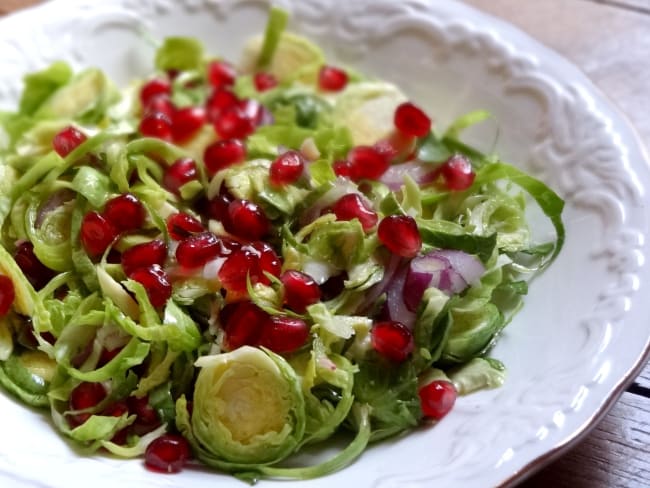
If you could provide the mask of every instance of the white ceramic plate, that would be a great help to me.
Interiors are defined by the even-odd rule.
[[[300,484],[309,487],[491,486],[514,483],[556,454],[605,413],[647,355],[650,334],[647,196],[650,180],[646,156],[625,120],[576,68],[512,27],[453,1],[370,1],[286,0],[278,2],[293,13],[291,28],[316,40],[334,60],[400,84],[413,99],[427,108],[443,126],[458,115],[479,108],[490,110],[499,122],[498,153],[544,179],[566,199],[567,243],[555,266],[533,284],[524,309],[510,325],[492,354],[506,363],[510,377],[503,388],[460,399],[454,412],[436,426],[371,448],[352,466],[332,476]],[[191,35],[201,38],[214,53],[236,58],[245,38],[263,29],[268,0],[56,0],[0,21],[0,107],[13,107],[19,93],[21,75],[61,57],[79,67],[98,64],[120,83],[149,72],[153,50],[141,33]],[[5,395],[0,395],[0,486],[84,487],[241,486],[240,482],[223,475],[190,469],[176,476],[155,475],[144,470],[140,461],[119,461],[100,455],[84,457],[58,436],[42,415],[28,410]],[[472,141],[489,149],[494,140],[494,130],[472,133]]]

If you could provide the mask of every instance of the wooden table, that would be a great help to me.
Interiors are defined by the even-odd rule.
[[[646,144],[650,143],[650,0],[463,0],[468,3],[511,22],[573,61],[627,114]],[[559,459],[522,484],[523,488],[547,487],[552,488],[570,487],[575,488],[650,487],[650,363],[623,395],[603,421],[582,441]],[[0,0],[0,15],[28,5],[35,4],[39,0]]]

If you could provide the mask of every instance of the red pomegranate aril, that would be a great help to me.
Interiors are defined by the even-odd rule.
[[[282,264],[280,259],[272,247],[267,242],[257,241],[249,246],[245,246],[245,248],[252,248],[258,255],[258,265],[256,269],[251,270],[251,279],[253,283],[258,282],[268,285],[270,281],[264,273],[267,273],[278,278],[281,272]]]
[[[135,245],[129,248],[122,253],[121,262],[125,275],[130,276],[135,270],[157,264],[162,266],[166,260],[167,254],[167,246],[162,239],[156,239],[149,242]]]
[[[57,273],[45,266],[35,255],[33,249],[33,244],[27,240],[18,245],[13,257],[15,261],[28,280],[36,290],[41,290]]]
[[[85,250],[92,258],[103,254],[116,238],[119,234],[119,230],[114,224],[98,213],[93,211],[86,214],[82,220],[80,232],[80,239]]]
[[[202,232],[204,233],[195,234],[188,237],[180,242],[176,250],[176,258],[179,264],[186,268],[196,268],[202,266],[219,255],[222,248],[219,238],[214,234],[210,232]]]
[[[414,349],[414,341],[412,333],[402,322],[393,321],[376,322],[371,331],[371,342],[374,349],[381,355],[394,362],[399,363],[403,362]]]
[[[74,127],[68,126],[54,136],[52,143],[54,149],[61,157],[65,157],[85,141],[87,140],[87,136]]]
[[[230,107],[237,105],[240,101],[236,95],[232,91],[225,89],[218,89],[212,93],[206,102],[206,110],[207,120],[213,123],[215,122],[222,111]]]
[[[164,434],[151,442],[147,447],[144,455],[146,467],[151,470],[162,473],[176,473],[181,471],[191,456],[191,449],[187,440],[179,434]]]
[[[351,170],[350,163],[346,160],[337,160],[332,164],[332,168],[334,172],[337,176],[344,177],[351,177]]]
[[[237,105],[252,122],[254,126],[265,125],[272,123],[274,119],[272,114],[266,107],[256,100],[252,99],[244,99],[239,101]]]
[[[139,268],[131,273],[130,278],[139,283],[145,288],[147,295],[152,306],[156,308],[161,307],[166,304],[167,300],[171,297],[172,288],[167,275],[160,265],[155,264],[145,268]]]
[[[208,66],[208,78],[211,85],[215,88],[221,88],[230,86],[234,84],[236,77],[236,72],[234,67],[226,61],[213,61]]]
[[[0,317],[3,317],[8,314],[12,306],[15,299],[15,292],[12,280],[8,277],[0,274]]]
[[[204,164],[210,174],[214,174],[223,169],[233,165],[244,161],[246,157],[246,148],[243,142],[238,139],[224,139],[211,144],[206,149],[204,153]]]
[[[229,219],[228,210],[229,205],[232,200],[228,195],[223,194],[219,194],[207,202],[206,206],[204,211],[208,218],[223,222]]]
[[[125,401],[118,401],[106,407],[102,413],[102,415],[107,416],[119,417],[130,411]]]
[[[156,426],[160,424],[160,419],[158,414],[154,408],[150,405],[148,396],[139,397],[133,396],[129,396],[126,400],[129,412],[137,417],[136,422],[141,425],[150,426]]]
[[[319,88],[324,91],[340,91],[346,87],[348,80],[348,74],[343,70],[336,67],[326,65],[321,68],[318,80]]]
[[[254,132],[256,126],[256,122],[255,118],[251,117],[247,111],[238,105],[228,107],[221,111],[214,122],[215,129],[220,138],[225,139],[233,139],[231,138],[241,139],[245,138]]]
[[[179,241],[184,239],[193,234],[205,231],[205,229],[200,221],[186,213],[181,212],[169,216],[166,223],[167,229],[171,238]]]
[[[89,409],[98,405],[107,395],[106,389],[101,383],[93,382],[82,382],[71,391],[69,402],[69,408],[76,411]],[[89,413],[80,413],[72,416],[69,420],[73,426],[78,426],[85,422],[92,415]]]
[[[192,158],[182,158],[177,160],[170,166],[165,169],[162,182],[164,187],[171,192],[177,195],[180,195],[180,188],[188,182],[198,179],[198,173],[196,163]]]
[[[284,303],[292,310],[297,313],[305,313],[307,307],[318,302],[321,297],[321,292],[320,288],[314,279],[307,274],[296,270],[288,270],[281,275],[280,279],[284,287]]]
[[[350,167],[350,178],[356,181],[363,179],[369,179],[374,180],[379,179],[388,168],[390,164],[388,159],[374,147],[366,146],[357,146],[350,151],[348,155],[348,160]]]
[[[166,80],[162,78],[153,78],[143,85],[140,91],[140,100],[144,108],[151,102],[151,100],[162,95],[167,96],[171,94],[171,84]]]
[[[246,294],[247,289],[247,279],[248,275],[257,276],[259,272],[259,257],[249,249],[241,248],[232,252],[225,260],[218,272],[218,277],[223,287],[231,294],[237,296]]]
[[[228,221],[223,224],[227,224],[226,230],[238,237],[253,241],[258,240],[267,235],[270,229],[270,224],[262,209],[255,203],[245,200],[234,200],[229,204],[228,211]]]
[[[431,119],[417,106],[410,102],[405,102],[398,106],[394,115],[394,123],[396,128],[402,133],[407,136],[422,137],[426,136],[431,131]]]
[[[461,155],[454,155],[441,165],[439,172],[447,189],[454,191],[463,191],[468,189],[473,183],[476,176],[472,168],[471,162],[465,157]]]
[[[172,117],[172,136],[175,143],[184,143],[188,141],[197,134],[206,121],[206,111],[201,107],[188,107],[177,110]]]
[[[176,109],[170,98],[166,95],[161,95],[151,98],[143,108],[143,112],[142,110],[143,117],[147,115],[160,114],[164,115],[171,121]]]
[[[156,112],[145,114],[140,123],[139,127],[139,131],[143,136],[148,137],[156,138],[167,141],[172,140],[172,124],[171,119],[167,114],[160,112]]]
[[[283,316],[271,316],[265,323],[262,329],[258,344],[269,349],[274,352],[280,354],[291,353],[303,346],[306,342],[309,336],[309,327],[305,321],[299,318]]]
[[[392,253],[403,257],[410,258],[416,256],[420,250],[422,245],[422,240],[415,220],[411,216],[394,215],[384,217],[380,223],[378,229],[378,237],[381,243],[389,249]]]
[[[348,278],[348,274],[344,271],[343,273],[333,276],[332,276],[319,286],[321,293],[321,297],[322,301],[327,301],[332,299],[338,296],[345,288],[345,282]]]
[[[443,418],[454,406],[457,396],[457,391],[455,387],[451,382],[443,380],[436,380],[420,388],[418,393],[420,400],[421,409],[424,416],[432,419],[439,420]]]
[[[331,208],[338,220],[347,221],[351,220],[355,218],[359,220],[364,230],[367,231],[371,229],[377,224],[378,218],[377,214],[371,209],[367,205],[359,194],[353,193],[341,197]]]
[[[273,74],[265,72],[260,72],[255,74],[253,81],[257,91],[261,92],[266,91],[275,87],[278,85],[278,80]]]
[[[245,301],[227,305],[222,311],[220,315],[220,321],[225,333],[225,339],[228,349],[232,351],[244,345],[256,345],[264,325],[268,319],[269,315],[250,301]]]
[[[131,231],[140,229],[144,224],[146,213],[144,206],[137,197],[129,193],[126,193],[113,198],[106,203],[104,211],[104,217],[109,221],[117,228],[121,231]]]
[[[98,367],[101,367],[105,365],[115,358],[119,354],[123,347],[116,347],[110,350],[105,348],[102,349],[98,362]]]
[[[278,156],[273,162],[270,167],[270,182],[275,185],[280,186],[293,183],[298,180],[303,173],[305,164],[304,158],[300,152],[292,150],[289,150]]]

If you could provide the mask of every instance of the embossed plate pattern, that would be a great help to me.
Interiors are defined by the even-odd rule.
[[[370,448],[356,464],[327,478],[304,482],[304,486],[406,487],[411,486],[489,486],[515,482],[579,434],[614,400],[648,352],[650,331],[648,290],[647,195],[650,179],[646,155],[626,122],[576,68],[510,26],[454,1],[389,1],[284,0],[277,2],[292,12],[291,28],[316,40],[335,61],[400,84],[411,97],[435,115],[440,128],[462,113],[480,108],[492,111],[498,123],[470,133],[472,143],[492,150],[545,180],[566,199],[567,245],[554,266],[532,284],[526,305],[503,335],[492,354],[506,363],[510,375],[504,388],[461,398],[452,414],[437,425]],[[149,73],[153,50],[147,32],[157,38],[172,34],[200,36],[212,52],[235,58],[247,37],[262,30],[269,0],[57,0],[0,21],[0,109],[16,105],[22,74],[62,58],[79,67],[97,65],[122,84]],[[240,481],[200,469],[169,477],[147,473],[141,463],[79,453],[56,434],[44,415],[28,410],[4,394],[0,396],[0,485],[5,486],[86,487],[90,480],[95,487],[134,486],[240,486]],[[541,224],[536,231],[542,236],[551,231]]]

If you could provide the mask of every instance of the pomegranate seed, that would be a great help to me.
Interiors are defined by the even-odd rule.
[[[93,211],[86,214],[83,219],[81,224],[80,237],[83,247],[90,256],[94,257],[103,254],[116,238],[120,231],[108,220],[98,213]]]
[[[238,139],[224,139],[216,142],[208,146],[204,153],[204,162],[207,169],[212,175],[223,169],[233,165],[244,161],[246,157],[246,148],[243,142]]]
[[[225,260],[218,272],[218,277],[222,285],[229,293],[238,294],[244,294],[247,289],[247,277],[251,274],[251,282],[254,282],[253,277],[259,275],[259,258],[256,253],[247,248],[236,250],[229,256]]]
[[[430,383],[419,389],[419,394],[421,409],[425,417],[432,418],[438,420],[442,419],[454,406],[457,396],[457,390],[451,382],[443,380],[438,380]]]
[[[171,84],[167,80],[160,78],[153,78],[143,85],[140,91],[140,99],[143,107],[147,106],[153,99],[162,95],[169,96],[171,93]]]
[[[243,139],[253,133],[256,126],[255,119],[249,116],[246,110],[237,105],[228,107],[221,111],[217,117],[214,124],[218,135],[223,139],[229,139],[234,138]]]
[[[167,229],[171,238],[179,241],[184,239],[193,234],[203,232],[205,231],[205,229],[199,220],[186,213],[177,213],[169,216],[166,223],[167,225]]]
[[[303,173],[305,162],[301,152],[291,150],[285,152],[273,161],[270,167],[270,182],[275,185],[280,186],[293,183],[298,180]]]
[[[210,122],[214,123],[222,111],[230,107],[237,105],[240,101],[234,93],[229,90],[223,89],[219,89],[212,93],[206,102],[206,110],[207,118]]]
[[[167,245],[160,238],[155,240],[133,246],[123,252],[121,258],[121,263],[126,276],[130,276],[136,269],[148,267],[155,264],[163,265],[167,256]]]
[[[211,85],[215,88],[221,88],[233,85],[236,77],[236,72],[234,67],[230,64],[224,61],[213,61],[208,66],[208,78]]]
[[[320,89],[324,91],[340,91],[346,87],[348,80],[348,76],[346,72],[336,67],[326,65],[321,68],[318,81]]]
[[[220,320],[224,329],[226,342],[229,350],[233,350],[245,345],[256,345],[263,326],[269,318],[269,315],[250,301],[245,301],[227,305],[222,311],[220,315]]]
[[[142,426],[158,426],[160,423],[160,419],[158,414],[154,408],[150,405],[148,396],[139,397],[133,396],[129,396],[127,400],[128,409],[130,413],[137,416],[136,422]]]
[[[283,316],[272,316],[265,322],[259,339],[258,344],[271,350],[276,353],[280,354],[293,352],[305,344],[309,336],[309,327],[305,321],[299,318]]]
[[[167,473],[176,473],[181,471],[191,455],[191,450],[188,441],[180,435],[176,434],[164,434],[151,442],[147,447],[145,451],[145,464],[147,468],[156,472]]]
[[[346,272],[328,278],[324,283],[322,283],[319,287],[321,291],[321,298],[324,302],[332,299],[338,296],[344,290],[345,286],[345,281],[349,278]]]
[[[389,161],[393,161],[397,160],[401,161],[411,159],[414,157],[414,151],[417,139],[414,137],[405,135],[397,130],[388,139],[380,140],[372,146]]]
[[[346,177],[351,177],[351,168],[350,163],[346,160],[338,160],[333,163],[332,166],[334,172],[337,176]]]
[[[198,173],[196,163],[192,158],[182,158],[175,161],[171,166],[167,167],[164,173],[162,182],[164,187],[171,192],[177,195],[180,195],[180,188],[188,182],[198,179]]]
[[[281,272],[282,264],[280,259],[272,247],[267,242],[258,241],[247,247],[251,247],[258,255],[258,268],[251,271],[251,280],[253,283],[258,282],[269,285],[270,281],[264,273],[267,273],[278,278]]]
[[[105,365],[115,358],[119,354],[122,349],[121,347],[116,347],[113,349],[109,350],[105,348],[101,351],[99,360],[98,361],[98,367],[101,367]]]
[[[8,314],[13,304],[15,297],[15,292],[12,280],[8,277],[0,274],[0,317],[3,317]]]
[[[367,231],[373,228],[377,224],[378,218],[377,214],[369,207],[359,194],[351,193],[342,197],[331,207],[338,220],[347,221],[357,218],[360,222],[364,230]]]
[[[172,288],[167,275],[160,265],[155,264],[145,268],[139,268],[131,273],[130,278],[142,284],[146,291],[152,306],[156,308],[163,306],[171,296]]]
[[[412,333],[405,325],[400,322],[394,321],[376,322],[371,331],[371,342],[373,347],[378,353],[392,361],[398,363],[403,362],[414,349],[414,342]]]
[[[357,146],[350,151],[348,155],[348,160],[350,167],[350,177],[356,181],[363,179],[379,179],[388,168],[390,164],[388,159],[373,147],[367,146]]]
[[[130,411],[125,401],[118,401],[106,407],[102,413],[102,415],[107,416],[119,417]]]
[[[36,256],[33,251],[33,243],[26,241],[18,245],[14,255],[14,259],[28,280],[36,290],[40,290],[55,276],[56,272],[45,266]]]
[[[178,143],[182,143],[186,142],[194,137],[204,124],[206,121],[206,111],[201,107],[187,107],[177,110],[174,114],[172,120],[172,134],[174,142]]]
[[[226,230],[231,233],[241,238],[251,240],[258,240],[265,236],[270,230],[270,224],[262,209],[255,203],[245,200],[234,200],[229,204],[228,211],[229,218],[227,224]]]
[[[381,243],[389,249],[394,254],[404,257],[410,258],[416,256],[422,245],[422,240],[415,221],[411,216],[392,215],[384,218],[380,223],[378,229],[378,237]]]
[[[318,285],[311,276],[302,272],[295,270],[288,270],[281,275],[280,279],[284,287],[284,303],[293,311],[299,313],[305,313],[308,306],[317,303],[320,299],[321,295],[321,291]]]
[[[104,387],[101,383],[82,382],[71,391],[69,402],[69,406],[70,410],[85,410],[96,406],[106,397],[107,393]],[[85,422],[92,415],[88,413],[80,413],[72,416],[70,420],[73,426],[77,426]]]
[[[228,195],[223,194],[219,194],[211,200],[207,202],[205,209],[205,213],[207,214],[208,218],[224,222],[229,218],[228,209],[229,205],[232,200]]]
[[[404,135],[416,137],[424,137],[431,131],[431,119],[417,106],[409,102],[405,102],[398,106],[395,112],[394,119],[395,127]]]
[[[87,136],[74,127],[68,126],[54,136],[52,144],[54,149],[61,157],[65,157],[85,141],[87,140]]]
[[[145,220],[146,214],[145,208],[138,198],[128,192],[113,198],[106,203],[104,211],[104,217],[121,231],[130,231],[140,229],[143,225]]]
[[[476,176],[472,168],[471,162],[465,157],[461,155],[454,155],[444,163],[439,170],[446,188],[453,191],[463,191],[468,189],[473,183]]]
[[[219,238],[214,234],[210,232],[205,232],[192,235],[181,241],[178,246],[176,252],[176,258],[179,264],[187,268],[196,268],[202,266],[219,255],[221,250],[221,244]]]
[[[266,91],[275,87],[278,85],[278,81],[276,77],[272,74],[264,72],[260,72],[254,75],[254,84],[258,92]]]
[[[139,130],[142,136],[156,138],[168,141],[172,140],[172,124],[171,119],[167,114],[160,112],[155,112],[153,113],[145,114],[140,123]]]
[[[171,100],[168,96],[164,95],[160,95],[154,97],[147,102],[143,109],[143,115],[146,116],[146,115],[161,114],[167,117],[171,121],[175,113],[176,109]]]

